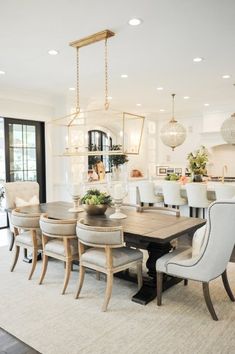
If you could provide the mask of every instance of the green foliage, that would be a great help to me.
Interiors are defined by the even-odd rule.
[[[178,181],[180,178],[180,176],[174,173],[170,174],[164,178],[166,179],[164,180],[173,181]]]
[[[118,166],[123,164],[127,162],[128,162],[128,160],[127,155],[123,154],[119,155],[110,155],[109,160],[110,160],[111,166],[115,166],[118,167]],[[109,149],[112,151],[120,151],[122,146],[120,145],[114,145]]]
[[[93,205],[101,205],[99,204],[111,205],[112,200],[111,197],[111,196],[104,192],[100,192],[99,190],[95,189],[89,189],[82,198],[81,200],[82,204]]]
[[[195,175],[205,175],[207,174],[206,165],[208,161],[208,154],[207,149],[203,146],[201,146],[201,148],[197,150],[193,153],[192,152],[188,154],[187,159],[189,163],[189,171]]]
[[[0,200],[3,199],[5,194],[4,187],[1,187],[0,190]]]

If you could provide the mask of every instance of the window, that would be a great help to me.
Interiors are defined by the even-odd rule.
[[[112,138],[108,136],[105,132],[98,130],[90,130],[88,133],[88,143],[89,149],[90,151],[95,150],[109,151],[111,146],[112,146]],[[109,157],[108,155],[101,155],[97,156],[89,156],[88,159],[88,164],[89,169],[91,169],[95,162],[98,159],[102,161],[105,167],[105,172],[110,172],[111,168],[110,164]]]

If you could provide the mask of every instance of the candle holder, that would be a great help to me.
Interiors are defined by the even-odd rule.
[[[110,194],[114,202],[115,210],[116,211],[112,214],[110,216],[111,219],[122,219],[128,217],[120,211],[123,200],[127,194],[128,190],[127,184],[124,182],[114,181],[116,182],[111,182],[108,187],[109,191]]]
[[[79,203],[81,192],[81,184],[73,184],[69,186],[69,193],[71,194],[73,201],[73,207],[68,209],[69,212],[80,212],[84,211],[82,207],[78,205],[80,204]]]
[[[111,219],[123,219],[127,217],[127,215],[125,215],[125,214],[121,212],[121,207],[123,200],[124,199],[114,199],[115,212],[112,214],[110,216]]]

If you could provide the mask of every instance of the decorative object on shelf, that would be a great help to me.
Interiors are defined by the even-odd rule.
[[[175,94],[172,94],[172,117],[170,121],[162,127],[160,134],[161,139],[163,143],[167,146],[171,147],[173,151],[177,146],[182,145],[186,138],[186,130],[184,126],[176,121],[174,117],[174,104]]]
[[[73,201],[74,204],[73,207],[68,210],[70,212],[81,212],[84,210],[79,206],[80,194],[81,196],[82,184],[80,183],[76,183],[78,184],[72,184],[68,186],[69,193],[71,194]]]
[[[235,145],[235,113],[233,113],[230,118],[226,119],[223,123],[221,127],[221,134],[224,140],[229,144]]]
[[[94,169],[96,173],[98,176],[98,180],[100,181],[104,181],[105,177],[105,168],[103,162],[101,160],[97,160],[97,161],[94,166]]]
[[[208,161],[208,154],[207,150],[205,146],[201,146],[201,148],[195,151],[188,154],[187,159],[189,163],[189,164],[188,168],[192,175],[192,180],[195,182],[202,182],[202,176],[207,174],[206,165]]]
[[[77,83],[77,88],[76,109],[72,113],[60,118],[54,120],[48,123],[59,129],[62,136],[67,136],[66,142],[60,148],[59,156],[91,156],[133,154],[139,154],[145,117],[135,114],[117,111],[109,109],[108,78],[108,63],[107,40],[115,35],[111,30],[105,30],[71,43],[69,45],[76,49]],[[104,41],[104,62],[105,80],[104,95],[105,97],[104,108],[80,109],[80,76],[79,53],[79,49],[85,46],[98,42],[99,41]],[[117,151],[106,149],[101,150],[100,146],[96,146],[96,149],[90,149],[88,141],[88,131],[94,127],[101,128],[106,130],[108,134],[112,135],[112,139],[114,143],[119,145],[120,149]]]
[[[105,213],[107,209],[107,207],[111,205],[112,200],[110,196],[107,193],[99,191],[98,189],[89,189],[81,199],[82,205],[84,209],[87,213],[89,215],[101,215]]]
[[[124,163],[123,165],[119,165],[118,170],[119,171],[115,170],[114,169],[112,173],[107,175],[107,182],[108,190],[114,202],[115,209],[115,213],[111,215],[110,214],[110,218],[116,219],[120,219],[128,217],[125,214],[121,213],[120,209],[123,202],[123,199],[127,196],[128,192],[128,184],[127,180],[128,180],[127,172],[125,168]]]
[[[139,178],[144,177],[144,174],[138,169],[133,169],[132,171],[131,169],[130,176],[130,177],[135,178]]]
[[[167,172],[168,166],[156,166],[157,171],[156,172],[157,175],[160,176],[166,176],[167,174]]]

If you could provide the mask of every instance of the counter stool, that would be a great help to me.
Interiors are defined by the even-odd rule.
[[[186,188],[188,201],[189,209],[189,216],[192,217],[193,215],[193,208],[195,208],[195,216],[198,217],[199,215],[199,210],[202,209],[203,211],[203,218],[205,218],[205,209],[208,208],[212,201],[208,200],[207,195],[207,186],[206,184],[193,182],[193,183],[186,184]]]
[[[215,188],[216,200],[226,199],[230,199],[234,197],[235,197],[235,186],[231,185],[223,184],[216,184],[214,190]]]
[[[161,203],[164,201],[163,200],[162,196],[159,196],[155,194],[155,187],[154,182],[150,181],[143,181],[139,182],[137,187],[136,188],[136,198],[137,204],[141,203],[142,207],[145,204],[152,205],[157,203]]]
[[[170,181],[164,181],[162,185],[163,194],[164,200],[164,204],[169,206],[176,207],[178,210],[180,206],[188,204],[186,199],[181,197],[180,193],[181,185],[178,183],[180,182]]]

